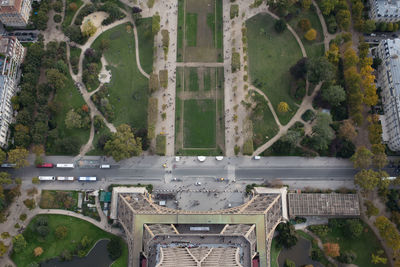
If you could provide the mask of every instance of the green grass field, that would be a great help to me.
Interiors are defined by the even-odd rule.
[[[133,32],[127,33],[126,28],[127,24],[123,24],[109,30],[98,37],[92,46],[96,49],[98,47],[102,39],[110,39],[110,48],[104,54],[107,61],[110,65],[108,67],[112,72],[112,78],[110,83],[109,92],[110,96],[109,99],[114,109],[115,115],[113,122],[115,126],[126,123],[137,129],[147,127],[147,120],[142,118],[147,118],[148,90],[148,79],[139,72],[136,61],[135,50],[135,46]],[[142,53],[141,58],[149,57],[152,58],[152,49],[147,49],[148,55]],[[153,43],[149,43],[148,46],[153,47]]]
[[[58,90],[55,95],[54,100],[57,110],[55,117],[60,138],[71,137],[79,141],[80,146],[86,143],[89,139],[90,129],[67,129],[65,123],[66,114],[72,109],[81,108],[85,103],[78,89],[75,87],[74,82],[68,72],[67,76],[67,80],[64,87]],[[55,153],[51,143],[46,144],[46,153],[51,154]],[[57,154],[65,155],[66,154],[59,151]]]
[[[222,1],[216,1],[216,48],[221,49],[223,48],[223,6]],[[223,62],[223,58],[221,53],[221,55],[218,59],[219,62]]]
[[[62,27],[65,28],[69,26],[71,24],[73,17],[78,9],[82,6],[83,2],[82,0],[67,0],[66,2],[66,6],[64,19],[62,23]],[[77,9],[75,10],[70,9],[69,7],[71,3],[75,3],[77,7]]]
[[[304,46],[306,50],[307,56],[310,58],[316,58],[324,55],[324,46],[323,41],[324,39],[322,27],[318,16],[312,6],[307,12],[303,10],[300,14],[289,21],[289,23],[292,27],[297,33],[301,39]],[[313,41],[309,41],[304,38],[305,31],[304,33],[298,26],[298,22],[302,19],[307,19],[311,22],[311,27],[317,31],[317,39]]]
[[[279,267],[278,264],[278,258],[281,250],[276,248],[276,243],[275,239],[273,239],[271,245],[270,257],[271,263],[271,267]]]
[[[83,220],[72,217],[61,215],[38,215],[31,221],[23,233],[24,236],[27,242],[27,247],[23,252],[16,254],[12,254],[12,259],[18,267],[24,267],[33,262],[40,262],[57,257],[65,250],[74,251],[77,245],[76,243],[80,241],[84,235],[87,235],[91,241],[90,249],[99,239],[110,239],[113,235],[108,233],[93,225]],[[34,229],[34,222],[40,217],[46,217],[48,220],[50,231],[46,238],[39,237],[37,233]],[[111,267],[123,267],[127,266],[128,256],[128,248],[124,241],[123,251],[122,256],[113,263]],[[56,238],[54,233],[56,228],[61,225],[68,227],[68,233],[66,238],[62,240]],[[37,257],[34,256],[33,251],[38,246],[42,247],[44,251],[42,255]]]
[[[216,146],[216,107],[215,100],[209,99],[202,100],[184,100],[184,147],[191,148],[212,148]]]
[[[186,68],[186,70],[189,70],[189,79],[187,79],[189,83],[189,84],[186,85],[186,87],[188,90],[189,91],[198,91],[199,89],[198,77],[197,68]]]
[[[211,78],[210,69],[206,69],[203,75],[203,81],[204,87],[204,91],[210,91],[211,89]]]
[[[186,46],[193,47],[195,47],[197,43],[197,14],[193,13],[187,13],[186,16],[185,34],[186,38]]]
[[[143,69],[146,73],[150,74],[153,69],[153,49],[154,37],[151,33],[152,27],[152,17],[147,18],[143,18],[139,20],[136,24],[137,28],[139,43],[139,50],[140,62]]]
[[[302,57],[300,47],[291,33],[288,30],[278,35],[274,29],[275,20],[270,15],[260,14],[250,19],[246,22],[247,30],[249,65],[249,71],[252,84],[262,90],[268,97],[276,111],[278,104],[282,101],[287,102],[291,110],[285,114],[277,114],[282,124],[286,124],[295,113],[297,109],[294,99],[290,95],[290,89],[291,77],[289,71],[290,67],[293,65]],[[265,33],[261,33],[260,29],[264,29]]]
[[[356,238],[352,238],[347,234],[343,232],[341,228],[337,227],[332,228],[332,231],[328,232],[327,236],[321,238],[323,243],[330,242],[338,243],[341,251],[345,251],[350,250],[354,251],[357,255],[356,261],[352,262],[358,266],[369,267],[380,267],[391,266],[388,264],[371,264],[371,254],[376,252],[382,248],[377,238],[368,225],[363,222],[364,230],[360,236]]]
[[[184,25],[184,10],[185,0],[178,0],[178,22],[177,41],[177,61],[182,61],[183,57],[183,50],[182,52],[183,46],[183,41],[184,33],[183,35]]]
[[[253,142],[254,150],[260,146],[265,143],[278,133],[279,128],[275,121],[272,113],[265,103],[263,106],[261,115],[254,115],[250,117],[253,127]]]

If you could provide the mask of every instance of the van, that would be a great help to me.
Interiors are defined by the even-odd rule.
[[[108,164],[103,164],[99,166],[101,167],[99,168],[104,169],[108,169],[112,167]]]

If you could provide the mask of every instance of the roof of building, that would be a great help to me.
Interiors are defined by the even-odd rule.
[[[22,2],[24,0],[0,0],[0,13],[10,13],[19,12],[21,8]]]
[[[373,0],[372,3],[373,8],[376,10],[376,16],[379,17],[396,18],[400,18],[400,0]]]
[[[400,39],[397,38],[397,39],[390,40],[392,39],[383,40],[383,45],[385,48],[385,53],[388,57],[388,60],[385,60],[386,64],[388,64],[388,69],[390,69],[391,74],[391,78],[394,89],[391,93],[394,96],[400,96]]]
[[[298,216],[359,216],[360,214],[359,200],[357,194],[339,194],[333,193],[329,194],[307,193],[288,193],[289,209],[289,214],[291,217]]]
[[[100,201],[103,202],[111,202],[111,192],[109,192],[101,191],[100,194]]]

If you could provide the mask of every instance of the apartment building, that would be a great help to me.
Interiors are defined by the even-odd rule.
[[[395,22],[400,21],[400,0],[370,0],[371,9],[370,10],[370,18],[378,22]]]
[[[382,127],[383,132],[382,136],[384,142],[388,144],[389,148],[394,151],[400,151],[400,39],[396,39],[392,40],[388,39],[381,41],[376,50],[378,57],[382,59],[382,63],[379,68],[378,83],[382,90],[382,101],[384,112],[384,116],[381,117]]]
[[[30,14],[32,7],[31,8],[32,0],[0,0],[0,21],[7,26],[18,27],[25,27],[28,23]]]
[[[3,147],[7,145],[9,124],[13,122],[13,112],[11,98],[15,95],[17,88],[17,78],[19,67],[23,60],[25,52],[25,48],[21,44],[16,37],[13,36],[9,37],[0,37],[0,146]]]

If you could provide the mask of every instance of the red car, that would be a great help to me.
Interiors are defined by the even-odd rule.
[[[44,163],[36,165],[37,168],[52,168],[55,166],[51,163]]]

